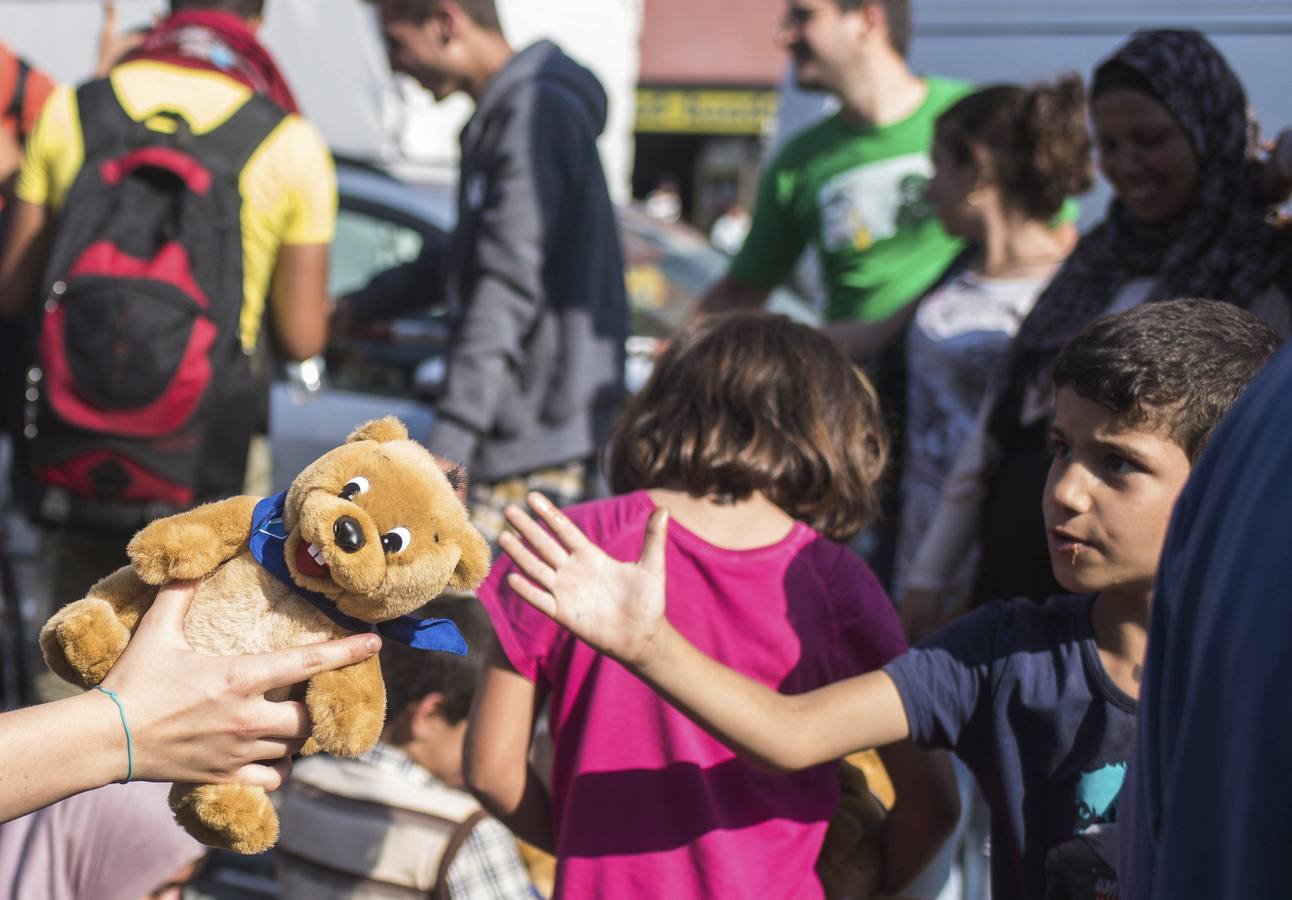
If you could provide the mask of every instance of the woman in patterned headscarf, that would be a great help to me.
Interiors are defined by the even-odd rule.
[[[1131,306],[1143,301],[1193,296],[1221,300],[1248,307],[1279,280],[1287,265],[1288,239],[1269,223],[1268,208],[1257,198],[1252,158],[1257,144],[1245,93],[1236,75],[1209,40],[1193,30],[1140,32],[1095,71],[1091,103],[1101,168],[1117,193],[1105,221],[1083,238],[1019,332],[1016,353],[1035,363],[1050,360],[1064,344],[1112,306]],[[1141,279],[1145,282],[1132,292],[1127,286]]]
[[[1100,166],[1116,193],[1105,220],[1083,237],[1022,325],[1011,352],[1008,370],[982,411],[977,436],[962,453],[907,583],[912,593],[903,604],[909,628],[917,636],[935,623],[936,596],[976,535],[983,545],[974,602],[1021,595],[1041,599],[1061,592],[1052,577],[1039,504],[1048,467],[1047,425],[1052,406],[1050,367],[1059,349],[1094,320],[1143,302],[1197,296],[1234,303],[1252,311],[1286,336],[1292,329],[1288,236],[1271,224],[1268,206],[1260,195],[1255,158],[1258,137],[1241,82],[1214,46],[1197,31],[1149,31],[1138,33],[1096,69],[1091,92],[1091,109]]]

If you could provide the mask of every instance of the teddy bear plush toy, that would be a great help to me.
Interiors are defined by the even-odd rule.
[[[465,653],[467,648],[452,621],[408,616],[447,588],[473,590],[489,572],[489,547],[472,525],[448,478],[428,451],[410,439],[398,419],[386,418],[362,425],[345,442],[304,469],[285,493],[265,499],[239,496],[152,522],[127,545],[131,564],[103,578],[86,597],[59,610],[40,631],[40,646],[50,668],[63,679],[86,689],[100,683],[117,660],[160,585],[179,579],[202,579],[185,622],[185,634],[193,649],[216,656],[268,651],[375,629],[385,637],[430,650]],[[377,657],[310,679],[303,692],[313,728],[302,752],[355,756],[373,747],[384,724],[385,690]],[[179,823],[204,844],[250,854],[262,852],[277,842],[278,820],[264,789],[245,785],[175,784],[169,798]]]

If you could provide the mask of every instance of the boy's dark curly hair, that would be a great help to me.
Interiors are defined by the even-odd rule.
[[[1097,322],[1068,343],[1057,358],[1054,374],[1055,389],[1064,387],[1115,412],[1127,425],[1148,425],[1163,428],[1184,451],[1191,463],[1195,463],[1223,417],[1257,374],[1276,353],[1282,340],[1277,333],[1255,316],[1231,304],[1205,300],[1178,300],[1148,303]]]

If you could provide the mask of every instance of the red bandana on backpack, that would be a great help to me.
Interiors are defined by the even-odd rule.
[[[185,67],[218,71],[242,83],[258,94],[264,95],[290,114],[299,113],[299,108],[288,84],[270,53],[259,41],[243,19],[232,13],[206,10],[180,12],[166,18],[124,61],[147,59]]]

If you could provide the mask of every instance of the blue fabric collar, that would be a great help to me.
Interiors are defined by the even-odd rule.
[[[286,534],[282,519],[286,492],[260,500],[253,510],[251,536],[249,542],[251,554],[267,571],[319,610],[340,627],[353,632],[377,632],[382,636],[415,649],[430,650],[466,655],[468,648],[455,623],[447,619],[417,619],[407,615],[374,625],[342,613],[331,599],[320,593],[301,588],[292,579],[286,560],[285,546]]]

